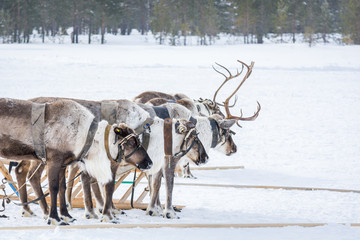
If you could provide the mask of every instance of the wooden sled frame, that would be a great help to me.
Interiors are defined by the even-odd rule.
[[[135,195],[132,205],[130,199],[132,191],[133,185],[136,187],[145,176],[145,173],[141,172],[138,170],[129,170],[122,175],[116,182],[114,192],[122,185],[129,184],[129,186],[123,195],[120,199],[113,199],[114,206],[120,209],[130,209],[134,208],[141,209],[146,209],[148,204],[142,202],[149,192],[148,187],[145,187],[141,194],[136,198]],[[12,193],[8,193],[5,197],[1,191],[0,194],[0,199],[8,198],[12,200],[20,201],[18,194],[18,187],[16,182],[13,177],[9,172],[7,167],[4,165],[9,165],[11,160],[4,159],[0,159],[0,171],[13,191]],[[74,180],[73,190],[71,199],[72,207],[77,208],[84,208],[84,203],[82,187],[80,177],[79,177]],[[28,201],[31,201],[35,199],[34,192],[32,188],[28,187],[27,191],[28,197]],[[128,177],[133,171],[137,171],[137,175],[135,181],[124,181],[126,177]],[[41,185],[47,182],[47,173],[41,178]],[[45,200],[50,204],[50,198],[48,195]],[[45,189],[44,194],[49,193],[49,189]],[[93,199],[93,203],[96,204],[96,203]],[[25,184],[28,185],[28,183]]]
[[[133,183],[136,188],[138,185],[145,176],[145,173],[135,169],[135,170],[130,170],[126,172],[117,179],[115,184],[114,191],[114,195],[120,186],[125,186],[125,184],[129,184],[129,187],[125,188],[125,191],[121,197],[117,199],[113,197],[113,203],[116,208],[121,209],[133,209],[131,208],[141,209],[145,210],[149,204],[142,202],[149,193],[149,188],[146,186],[140,194],[138,193],[136,198],[135,193],[134,194],[132,204],[131,202],[131,198]],[[5,165],[9,165],[12,160],[4,159],[0,159],[0,171],[7,180],[7,182],[14,192],[10,193],[7,193],[7,196],[2,195],[2,192],[0,192],[0,199],[7,198],[12,199],[10,200],[20,201],[18,194],[18,187],[12,176],[9,172]],[[74,181],[71,198],[71,204],[73,208],[84,208],[84,201],[82,188],[80,176],[72,181]],[[27,186],[28,201],[33,201],[36,197],[32,188]],[[136,171],[136,177],[135,181],[124,181],[132,172]],[[47,174],[45,173],[41,179],[41,185],[43,186],[47,181]],[[176,205],[175,208],[180,209],[186,207],[181,205]],[[50,206],[50,198],[48,195],[45,199]],[[46,194],[50,191],[47,189],[43,192]],[[96,207],[96,202],[93,197],[93,203]],[[27,181],[25,185],[28,185]],[[2,179],[0,177],[0,182]],[[140,191],[133,191],[138,192]]]
[[[128,198],[131,197],[133,185],[133,183],[135,188],[145,176],[145,173],[138,171],[140,170],[134,170],[130,170],[126,172],[120,177],[116,181],[114,189],[114,194],[118,188],[122,185],[131,183],[130,184],[126,191],[120,199],[113,199],[113,203],[116,208],[121,209],[130,209],[134,208],[141,209],[146,209],[148,205],[147,203],[143,203],[144,198],[146,197],[149,191],[147,186],[145,187],[141,194],[136,198],[134,197],[133,203],[131,205],[131,200]],[[72,207],[77,208],[84,208],[84,204],[83,193],[80,178],[74,179],[74,186],[72,192],[71,201]],[[124,181],[130,174],[136,172],[136,176],[137,174],[135,181]],[[96,203],[93,198],[93,204],[97,204]]]

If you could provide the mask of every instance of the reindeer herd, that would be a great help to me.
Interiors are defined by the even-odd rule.
[[[80,169],[84,195],[85,214],[86,218],[100,218],[94,210],[92,199],[94,194],[102,222],[118,222],[114,216],[117,211],[112,202],[115,182],[115,178],[125,172],[136,168],[146,173],[150,191],[150,201],[145,213],[152,216],[163,216],[167,218],[176,218],[177,216],[172,205],[172,195],[175,174],[191,178],[189,163],[204,164],[210,159],[206,152],[212,147],[228,156],[238,150],[233,140],[231,127],[239,121],[248,121],[256,119],[261,109],[259,102],[256,113],[249,117],[235,116],[230,113],[230,108],[236,104],[229,106],[230,100],[250,75],[254,64],[248,65],[238,60],[242,67],[234,76],[226,67],[216,64],[228,73],[226,74],[214,68],[214,70],[224,76],[225,80],[217,90],[212,100],[202,99],[195,101],[183,94],[170,95],[165,93],[148,91],[140,94],[131,101],[123,99],[119,100],[93,101],[46,97],[42,97],[28,100],[0,99],[0,157],[18,161],[15,171],[21,203],[27,203],[27,197],[26,182],[29,181],[39,199],[39,204],[49,224],[66,225],[75,220],[70,214],[71,202],[67,201],[71,193],[67,191],[65,172],[69,168],[69,176],[74,176]],[[242,80],[233,93],[221,104],[216,101],[216,96],[225,83],[241,75],[245,68],[246,72]],[[41,174],[46,167],[51,202],[49,208],[40,184]],[[159,194],[162,178],[164,178],[166,201],[163,208],[160,202]],[[28,204],[22,206],[22,216],[34,216]],[[225,116],[220,110],[220,106],[225,108]],[[57,207],[57,201],[59,201],[59,214]]]

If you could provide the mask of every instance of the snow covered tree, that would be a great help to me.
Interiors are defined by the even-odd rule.
[[[283,43],[283,32],[284,34],[287,30],[288,24],[288,9],[289,7],[284,0],[279,0],[277,5],[277,9],[276,28],[277,33],[280,35],[280,42]]]
[[[326,36],[331,32],[332,20],[330,9],[327,0],[324,0],[321,6],[321,12],[319,25],[321,34],[323,39],[324,43],[327,43],[328,42]]]
[[[360,44],[360,1],[356,0],[343,0],[342,5],[341,17],[342,23],[342,32],[343,34],[344,42],[349,43]]]

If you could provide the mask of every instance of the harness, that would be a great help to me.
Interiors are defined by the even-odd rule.
[[[107,125],[105,131],[104,138],[104,142],[107,156],[109,159],[110,160],[118,163],[122,160],[124,161],[132,156],[141,146],[140,140],[139,140],[137,135],[134,133],[132,133],[128,135],[122,139],[120,141],[118,144],[118,148],[119,150],[116,158],[115,159],[111,156],[109,148],[109,135],[112,125]],[[137,146],[130,154],[126,155],[123,153],[125,153],[125,149],[124,145],[133,137],[135,138],[137,145]],[[115,140],[114,145],[118,141],[119,136],[117,134]]]
[[[221,141],[221,137],[223,136],[225,137],[224,140],[221,145],[225,144],[226,140],[228,139],[230,135],[235,135],[236,133],[229,129],[224,129],[220,128],[215,120],[211,118],[209,118],[210,123],[212,132],[212,141],[211,148],[215,148]]]
[[[201,143],[197,136],[196,130],[195,128],[191,128],[186,134],[185,138],[184,138],[180,147],[180,151],[174,154],[173,155],[172,148],[172,119],[168,118],[164,120],[164,147],[165,157],[175,157],[180,158],[187,154],[193,147],[197,142],[198,146],[198,149],[201,155]],[[188,148],[186,148],[191,137],[192,137],[195,135],[194,139],[193,140]],[[181,123],[177,122],[175,124],[175,128],[177,128],[177,125]]]
[[[93,142],[96,131],[98,127],[98,121],[94,118],[90,126],[87,136],[85,144],[79,155],[78,159],[76,160],[80,161],[84,161],[83,160],[86,156],[87,155],[90,148]]]
[[[151,118],[147,118],[144,123],[139,126],[134,130],[137,135],[142,135],[142,139],[141,143],[145,150],[147,150],[149,145],[151,129],[151,127],[150,127],[153,123],[153,119]]]
[[[219,139],[221,139],[219,129],[219,127],[217,123],[214,119],[209,118],[210,123],[212,132],[212,141],[211,148],[215,148],[218,144],[219,143]]]
[[[166,119],[170,119],[170,115],[168,109],[164,106],[154,106],[152,107],[158,117],[165,120]]]
[[[37,157],[37,158],[41,160],[44,165],[46,162],[46,157],[45,142],[44,138],[45,120],[45,104],[32,103],[31,118],[31,133],[33,141],[34,150]]]

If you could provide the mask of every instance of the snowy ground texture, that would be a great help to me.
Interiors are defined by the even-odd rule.
[[[56,96],[95,100],[110,99],[131,99],[143,91],[152,90],[174,93],[181,92],[193,98],[211,98],[223,78],[211,68],[215,61],[235,72],[238,58],[247,63],[255,61],[254,72],[239,92],[238,108],[242,108],[245,115],[251,115],[256,108],[256,100],[261,103],[262,109],[256,122],[243,122],[243,128],[234,127],[238,153],[228,157],[211,150],[208,166],[244,166],[244,169],[231,170],[193,171],[197,178],[192,180],[177,178],[175,182],[316,187],[360,189],[360,106],[360,46],[318,45],[311,48],[304,44],[226,45],[175,47],[157,45],[138,36],[124,36],[106,45],[35,44],[23,45],[0,45],[0,97],[27,99],[40,96]],[[206,229],[176,229],[172,228],[152,229],[136,229],[38,230],[1,231],[1,239],[62,239],[105,239],[110,238],[135,239],[250,239],[357,239],[360,235],[360,228],[341,225],[336,223],[360,223],[360,194],[322,191],[298,191],[174,186],[174,204],[187,205],[179,215],[180,219],[170,220],[159,217],[150,217],[140,210],[129,210],[119,218],[122,224],[169,223],[329,223],[325,226],[312,228],[299,227],[242,229],[238,228]],[[9,203],[4,213],[10,218],[0,218],[0,227],[17,226],[44,226],[45,222],[37,205],[30,206],[39,215],[31,218],[21,218],[19,207]],[[99,224],[99,220],[87,220],[83,218],[84,209],[77,209],[70,212],[77,220],[73,225]],[[219,95],[222,99],[235,85],[235,80]]]

